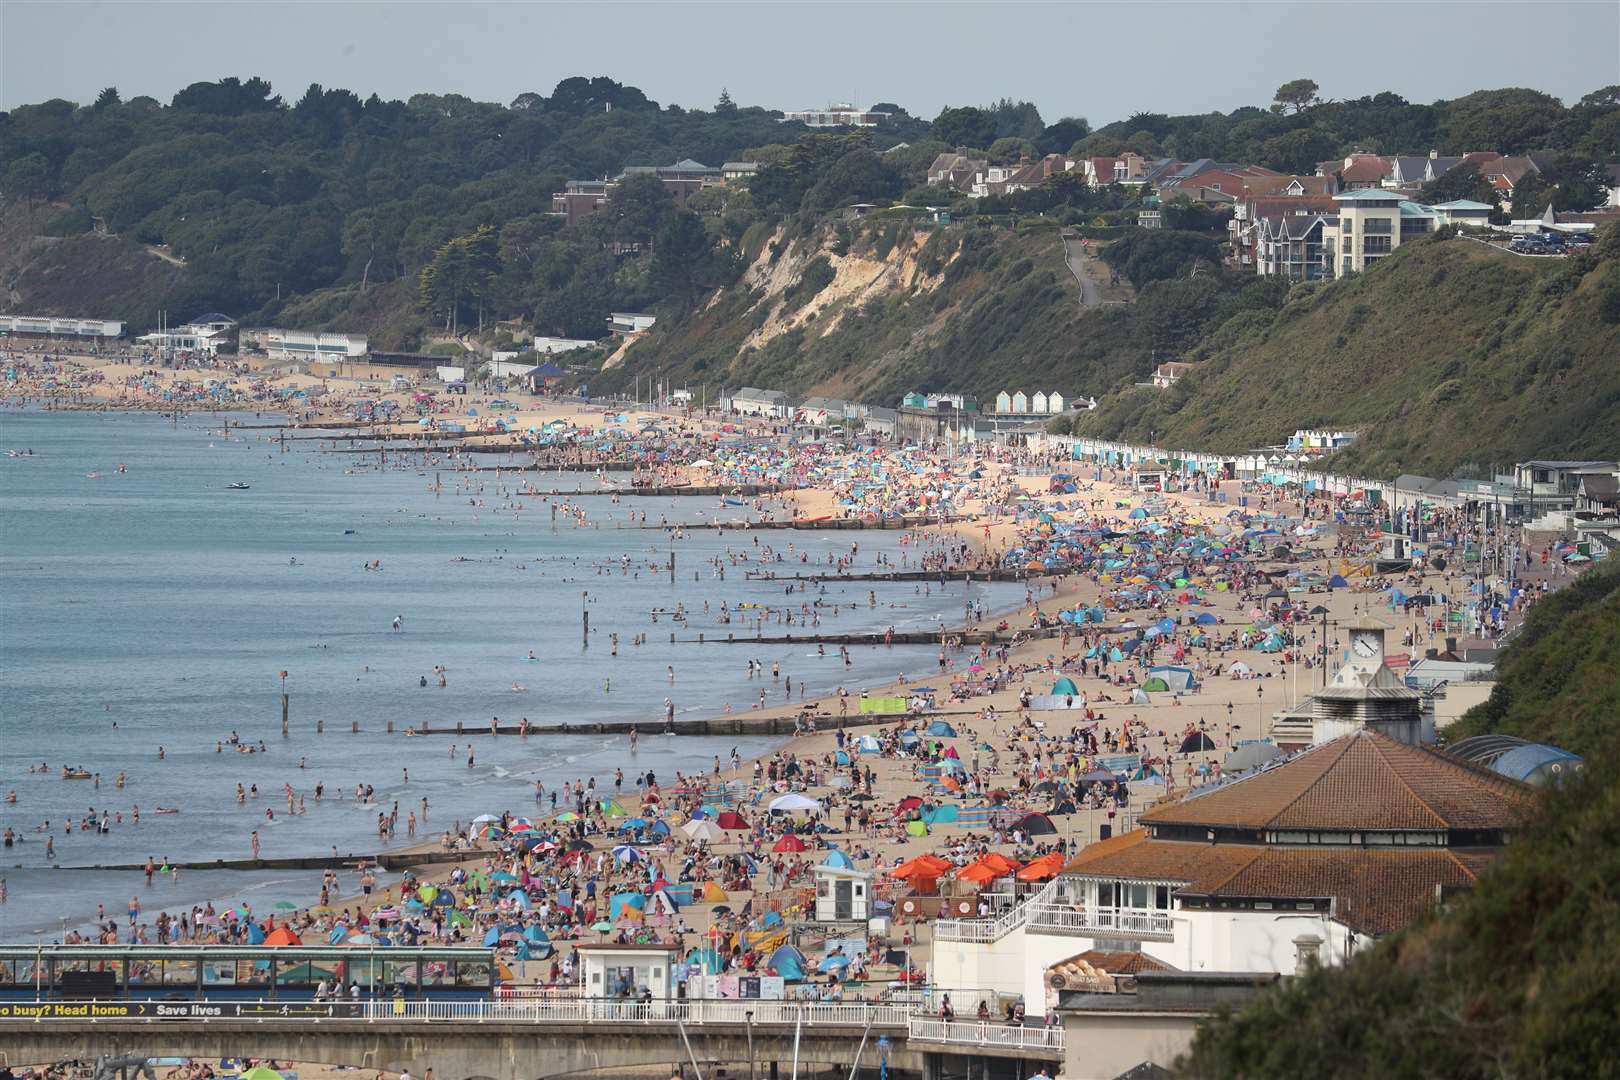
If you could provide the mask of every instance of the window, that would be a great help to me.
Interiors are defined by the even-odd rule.
[[[1354,233],[1354,217],[1346,216],[1341,219],[1341,230],[1344,235],[1348,237]]]
[[[1364,235],[1391,235],[1393,231],[1391,218],[1374,217],[1364,220],[1362,231]]]
[[[237,981],[237,961],[210,959],[203,962],[203,982],[205,986],[234,986]]]
[[[1389,253],[1392,248],[1392,241],[1390,236],[1370,236],[1363,237],[1363,252],[1368,255]]]

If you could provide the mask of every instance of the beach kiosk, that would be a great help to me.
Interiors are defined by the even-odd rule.
[[[674,974],[679,962],[679,951],[674,945],[601,943],[582,942],[576,947],[582,968],[582,996],[589,998],[615,999],[640,997],[644,990],[650,992],[653,1000],[670,1000],[675,994]]]
[[[822,864],[813,867],[816,887],[815,918],[816,922],[866,922],[870,913],[869,902],[873,872],[832,865]]]

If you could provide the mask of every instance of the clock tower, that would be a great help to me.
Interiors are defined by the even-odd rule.
[[[1433,740],[1432,721],[1425,723],[1421,693],[1411,689],[1385,663],[1385,643],[1388,627],[1372,620],[1362,620],[1343,627],[1348,643],[1345,660],[1329,685],[1311,696],[1313,742],[1321,743],[1365,727],[1411,745]]]

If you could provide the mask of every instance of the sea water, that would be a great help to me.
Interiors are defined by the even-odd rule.
[[[993,610],[1022,598],[1021,586],[832,583],[804,594],[747,575],[766,547],[784,554],[776,573],[826,571],[826,556],[857,550],[855,572],[875,570],[879,551],[899,562],[899,535],[887,532],[689,530],[683,538],[630,526],[632,510],[655,523],[734,519],[747,511],[707,498],[568,496],[590,519],[584,528],[539,497],[503,495],[488,472],[479,493],[456,491],[465,474],[414,467],[379,469],[373,456],[323,453],[317,440],[288,441],[285,454],[266,431],[221,432],[216,418],[25,412],[0,413],[0,447],[33,453],[0,459],[0,791],[18,794],[0,813],[22,842],[0,854],[10,900],[0,911],[0,938],[93,918],[98,901],[118,912],[143,882],[136,873],[50,869],[40,824],[51,822],[57,867],[248,858],[255,829],[265,858],[377,851],[376,816],[399,805],[398,849],[483,813],[538,813],[532,787],[595,778],[598,793],[612,794],[615,768],[624,770],[626,805],[635,808],[635,775],[710,772],[716,757],[759,754],[781,739],[644,735],[633,753],[625,735],[488,736],[488,724],[661,720],[669,697],[679,719],[749,712],[762,688],[780,706],[787,675],[815,697],[905,676],[926,683],[937,672],[933,648],[853,646],[847,669],[834,646],[718,644],[712,639],[753,634],[742,614],[722,625],[720,602],[794,608],[795,626],[766,622],[764,634],[807,633],[798,605],[821,600],[823,633],[848,633],[958,625],[970,598]],[[147,907],[244,896],[307,901],[318,886],[318,871],[206,872],[162,883]],[[590,475],[508,474],[498,486],[595,487]],[[92,810],[124,815],[107,835],[63,829]],[[427,720],[439,731],[464,722],[469,735],[404,736]],[[425,797],[431,806],[413,841],[404,823]],[[60,779],[65,764],[99,774],[101,783]],[[302,797],[304,813],[287,813],[286,783]],[[282,737],[280,693],[289,694],[290,735]],[[681,602],[691,617],[681,624],[661,615]],[[356,784],[372,785],[376,801],[356,802]],[[591,643],[582,645],[582,612],[590,611]],[[265,752],[237,753],[232,734]],[[762,661],[764,678],[748,678],[748,660]],[[236,785],[259,793],[238,804]]]

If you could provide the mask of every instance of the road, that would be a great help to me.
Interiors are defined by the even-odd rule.
[[[1084,240],[1064,238],[1065,260],[1071,272],[1076,279],[1080,290],[1080,303],[1083,308],[1099,307],[1103,302],[1099,286],[1083,269],[1084,262],[1092,257],[1085,252]]]

